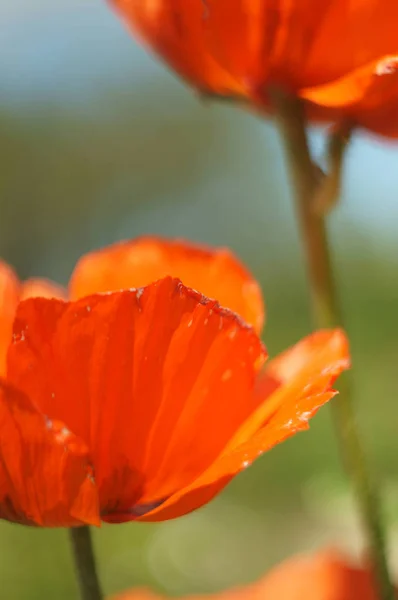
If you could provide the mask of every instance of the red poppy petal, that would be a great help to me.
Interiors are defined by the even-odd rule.
[[[264,320],[264,308],[260,286],[228,249],[213,249],[183,241],[171,241],[158,238],[142,237],[135,240],[116,244],[84,256],[77,265],[70,281],[70,294],[72,299],[79,298],[93,293],[141,287],[145,286],[167,276],[178,277],[186,286],[196,290],[210,298],[216,299],[221,305],[237,313],[258,331],[262,328]]]
[[[324,403],[331,399],[335,393],[331,386],[339,374],[349,367],[348,343],[344,334],[339,330],[318,332],[308,337],[273,361],[260,377],[255,396],[264,398],[264,402],[248,418],[226,445],[218,459],[193,483],[172,496],[163,503],[140,517],[141,520],[153,521],[176,517],[192,510],[196,503],[205,497],[209,500],[225,486],[233,476],[248,466],[261,454],[296,433],[308,428],[308,421]],[[280,377],[280,385],[270,394],[270,387],[267,380],[270,375]]]
[[[135,520],[147,522],[157,522],[174,519],[194,511],[208,503],[221,492],[236,474],[236,473],[226,476],[220,475],[219,477],[215,476],[210,484],[201,483],[202,477],[198,483],[198,486],[195,484],[176,493],[162,503],[152,506],[148,505],[141,515],[136,513]]]
[[[350,359],[348,341],[344,333],[338,330],[320,330],[308,336],[275,358],[269,361],[257,381],[255,395],[263,400],[256,412],[246,421],[230,442],[227,450],[240,446],[265,424],[264,435],[269,435],[269,440],[279,438],[270,447],[302,429],[308,428],[308,421],[322,405],[336,393],[330,389],[339,374],[350,367]]]
[[[385,56],[369,63],[349,73],[338,79],[328,83],[300,90],[301,97],[319,106],[334,109],[345,109],[346,117],[351,117],[356,123],[361,112],[381,108],[392,99],[398,99],[398,55]]]
[[[164,399],[152,427],[148,443],[149,447],[145,470],[148,479],[140,501],[144,505],[154,500],[162,499],[194,480],[216,457],[242,422],[256,408],[257,399],[252,396],[256,374],[265,358],[260,341],[253,332],[242,326],[233,315],[207,306],[198,306],[185,323],[190,329],[188,336],[185,326],[181,328],[172,341],[163,371],[164,389]]]
[[[275,7],[271,10],[267,3],[262,0],[208,0],[206,16],[201,23],[205,38],[207,51],[239,84],[236,88],[228,90],[231,95],[239,95],[244,97],[250,94],[252,88],[257,88],[265,82],[269,67],[268,59],[274,40],[275,28],[280,19],[277,13],[280,9]],[[214,92],[220,91],[213,87]],[[201,0],[195,0],[200,4]]]
[[[21,284],[14,270],[8,265],[0,260],[0,376],[5,374],[6,368],[6,359],[8,347],[11,341],[12,333],[12,326],[17,305],[20,300],[32,296],[55,297],[65,297],[65,290],[53,283],[43,279],[33,279]]]
[[[0,518],[25,524],[51,527],[56,526],[67,527],[84,524],[99,525],[98,496],[94,482],[85,444],[68,430],[62,422],[51,420],[37,411],[25,395],[17,391],[4,382],[0,382]]]
[[[32,278],[23,282],[20,297],[20,301],[24,300],[31,297],[38,297],[51,298],[66,299],[67,295],[67,291],[61,286],[49,280],[40,278]]]
[[[376,586],[371,570],[359,568],[351,564],[346,558],[336,551],[332,550],[322,550],[313,555],[299,555],[288,559],[275,567],[263,578],[252,586],[250,598],[256,599],[265,598],[287,598],[291,600],[377,600]]]
[[[270,79],[275,83],[283,83],[292,91],[327,84],[339,79],[384,55],[397,52],[396,29],[398,10],[395,2],[372,0],[351,0],[347,11],[347,0],[323,0],[319,3],[312,0],[266,2],[259,0],[267,9],[267,19],[275,21],[273,36],[269,36],[269,30],[263,29],[263,36],[268,39],[268,48],[258,55],[263,64],[270,66]],[[242,4],[245,0],[236,0],[224,3],[233,11],[231,4]],[[247,56],[246,43],[240,49],[242,55]],[[364,39],[370,40],[367,44],[362,43]],[[252,4],[252,0],[247,0],[246,4]]]
[[[184,5],[178,0],[171,0],[167,2],[160,0],[153,0],[149,3],[141,0],[111,0],[111,3],[142,40],[170,64],[183,77],[190,81],[201,89],[207,88],[220,93],[240,90],[241,86],[226,70],[215,61],[207,47],[207,37],[204,25],[208,12],[206,5],[202,0],[184,0]],[[187,3],[188,10],[182,10]]]
[[[303,381],[308,378],[317,385],[322,381],[319,377],[320,373],[328,378],[334,371],[336,377],[345,369],[349,368],[350,360],[348,340],[344,332],[338,328],[334,330],[319,330],[307,336],[268,362],[258,382],[258,393],[261,394],[262,378],[272,377],[283,383],[288,383],[301,377]]]
[[[177,280],[167,278],[142,289],[94,295],[69,304],[55,300],[31,299],[20,304],[15,322],[13,343],[8,355],[8,378],[51,418],[60,419],[89,445],[92,452],[104,515],[108,519],[131,510],[122,520],[135,519],[134,505],[140,513],[143,503],[154,503],[195,479],[216,457],[240,424],[256,407],[257,398],[252,395],[256,375],[265,358],[265,352],[256,334],[235,315],[184,286]]]
[[[308,429],[308,421],[324,403],[331,399],[336,393],[330,391],[317,396],[307,397],[298,401],[294,406],[290,405],[276,414],[263,428],[259,430],[249,439],[237,447],[229,450],[221,455],[206,472],[193,483],[170,497],[158,506],[155,506],[138,518],[143,521],[160,521],[174,518],[190,512],[210,501],[230,482],[233,477],[246,468],[257,458],[278,444],[300,431]],[[258,425],[255,420],[253,425]]]
[[[12,332],[12,324],[14,319],[15,313],[19,298],[20,288],[20,284],[17,276],[11,267],[2,261],[0,261],[0,376],[5,373],[6,363],[6,357],[9,344],[11,340]]]

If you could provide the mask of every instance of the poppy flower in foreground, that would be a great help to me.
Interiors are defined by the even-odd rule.
[[[337,552],[329,550],[324,550],[314,555],[293,557],[276,566],[263,578],[253,584],[219,593],[214,594],[189,596],[182,600],[315,600],[378,600],[375,585],[370,571],[351,564]],[[111,600],[165,600],[165,596],[158,595],[144,589],[132,589],[132,590],[112,596]]]
[[[262,368],[267,354],[257,334],[264,315],[259,287],[246,270],[228,251],[202,248],[185,243],[143,238],[136,241],[123,243],[86,256],[78,263],[70,283],[70,300],[30,298],[18,304],[7,360],[7,374],[0,387],[0,517],[17,522],[47,526],[68,526],[137,520],[155,521],[175,518],[206,504],[237,474],[265,451],[308,426],[308,419],[336,393],[330,388],[339,373],[349,366],[348,343],[340,330],[315,332]],[[246,321],[229,309],[239,309]],[[192,288],[206,291],[208,298]],[[214,295],[228,308],[220,307]]]
[[[245,100],[267,110],[269,106],[269,86],[279,86],[306,101],[309,117],[318,120],[334,121],[344,119],[389,137],[398,137],[398,3],[394,0],[350,0],[348,9],[346,0],[297,0],[288,3],[277,0],[133,0],[109,0],[143,41],[157,53],[183,77],[200,90],[212,94]]]
[[[0,376],[5,374],[5,365],[7,350],[12,334],[12,327],[16,309],[19,302],[24,299],[35,296],[64,298],[65,294],[64,290],[59,286],[51,282],[44,279],[30,279],[23,283],[19,281],[17,276],[10,266],[0,260]]]

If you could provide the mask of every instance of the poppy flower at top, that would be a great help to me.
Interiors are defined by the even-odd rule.
[[[12,336],[12,326],[17,306],[19,301],[33,296],[50,297],[65,298],[65,291],[59,286],[47,280],[38,278],[28,280],[23,283],[20,282],[16,274],[12,268],[4,262],[0,260],[0,376],[4,375],[7,350]]]
[[[299,431],[307,429],[309,418],[336,393],[330,388],[341,371],[349,367],[348,341],[340,330],[315,332],[262,368],[267,354],[257,334],[264,314],[259,287],[248,272],[227,250],[213,250],[182,242],[173,242],[152,238],[141,238],[89,254],[78,263],[70,283],[70,301],[40,298],[28,299],[18,305],[7,360],[7,374],[0,387],[0,517],[13,521],[44,526],[70,526],[111,522],[168,520],[187,513],[210,501],[231,479],[265,451]],[[239,309],[245,320],[229,308]]]
[[[270,105],[268,93],[270,86],[279,86],[306,101],[309,117],[316,120],[334,121],[344,119],[388,137],[398,137],[398,4],[393,0],[348,0],[297,0],[293,1],[271,0],[109,0],[143,41],[200,91],[216,95],[242,99],[268,110]]]
[[[370,570],[353,565],[336,551],[330,550],[324,550],[312,555],[303,555],[290,558],[275,567],[266,575],[256,583],[214,594],[187,596],[181,600],[313,600],[378,600],[375,584]],[[109,600],[165,600],[165,596],[159,595],[145,589],[136,588],[113,596]]]

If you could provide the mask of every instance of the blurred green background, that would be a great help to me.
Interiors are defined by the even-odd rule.
[[[265,340],[271,356],[310,331],[303,264],[279,142],[272,126],[234,108],[203,103],[133,42],[105,3],[91,1],[3,0],[0,4],[0,255],[16,267],[21,277],[45,275],[65,284],[80,253],[113,241],[146,233],[181,236],[208,243],[233,247],[262,283],[268,310]],[[188,517],[158,525],[136,524],[104,527],[94,533],[103,583],[108,594],[135,584],[146,584],[173,595],[214,590],[253,579],[281,559],[295,552],[333,545],[357,553],[361,551],[361,536],[346,480],[340,466],[329,411],[326,407],[312,422],[311,430],[277,447],[239,476],[215,502]],[[349,150],[343,201],[331,219],[339,286],[352,345],[359,422],[367,443],[373,469],[386,488],[385,516],[391,527],[392,564],[398,556],[397,418],[398,298],[397,257],[398,191],[397,149],[390,144],[358,135]],[[0,523],[0,590],[6,600],[69,599],[77,597],[66,531],[36,530]],[[313,133],[314,152],[322,164],[323,132]]]

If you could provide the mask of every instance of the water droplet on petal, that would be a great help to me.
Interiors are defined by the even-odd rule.
[[[378,76],[390,75],[398,72],[398,56],[389,56],[384,58],[378,62],[374,73]]]

